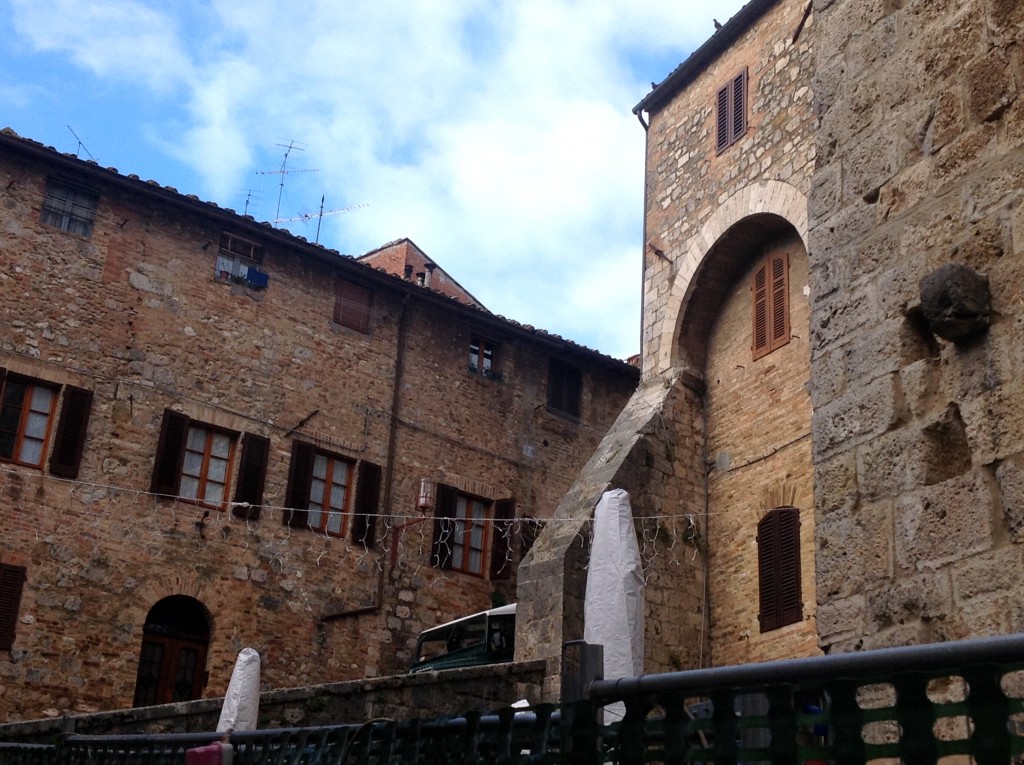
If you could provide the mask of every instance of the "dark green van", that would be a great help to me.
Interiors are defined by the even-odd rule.
[[[409,671],[418,672],[508,662],[513,660],[516,604],[510,604],[461,618],[424,631],[418,637],[414,661]]]

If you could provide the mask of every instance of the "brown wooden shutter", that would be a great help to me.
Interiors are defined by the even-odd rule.
[[[53,449],[49,464],[49,473],[66,478],[77,478],[79,471],[91,409],[93,395],[92,391],[72,386],[66,386],[60,415],[58,421]]]
[[[7,564],[0,564],[0,650],[10,650],[13,645],[24,582],[26,578],[26,567]]]
[[[746,105],[747,71],[745,67],[742,72],[733,79],[729,87],[730,91],[730,107],[729,144],[735,143],[746,131]]]
[[[186,446],[190,417],[168,409],[165,410],[157,447],[150,489],[152,493],[168,496],[177,496],[179,492],[181,473]]]
[[[511,539],[516,503],[514,498],[496,500],[494,507],[493,530],[490,570],[490,580],[497,580],[507,579],[512,575],[514,568],[514,563],[511,557]]]
[[[800,580],[799,531],[799,509],[791,507],[782,507],[773,510],[759,522],[757,540],[758,548],[760,625],[762,633],[800,621],[802,617],[802,601]]]
[[[259,518],[262,503],[266,473],[270,447],[270,442],[268,438],[245,432],[242,438],[240,463],[234,498],[235,503],[247,503],[248,506],[235,506],[232,511],[234,515],[250,520],[255,520]]]
[[[725,86],[718,91],[716,98],[716,148],[719,153],[729,146],[729,127],[730,123],[729,116],[729,87]]]
[[[766,354],[770,351],[769,334],[768,326],[769,322],[767,277],[768,273],[767,264],[762,264],[755,272],[752,284],[753,306],[752,353],[755,360]]]
[[[780,559],[779,574],[779,605],[781,626],[802,621],[801,574],[799,548],[799,511],[795,508],[780,508],[779,513],[779,555]]]
[[[373,548],[375,544],[376,522],[378,512],[381,476],[381,467],[371,462],[362,461],[359,466],[356,498],[351,537],[353,543],[361,544],[367,548]]]
[[[770,313],[771,319],[770,334],[770,349],[774,350],[788,343],[790,339],[789,284],[788,275],[788,253],[779,253],[771,256],[768,264],[770,271]]]
[[[312,444],[297,440],[293,442],[286,495],[285,508],[283,515],[283,524],[297,528],[303,528],[308,526],[308,507],[316,450]]]
[[[344,280],[339,280],[336,285],[336,298],[334,316],[336,322],[360,332],[365,333],[369,332],[370,307],[372,299],[372,290]]]
[[[446,570],[451,568],[452,556],[453,551],[452,546],[455,528],[453,519],[456,517],[458,496],[456,490],[449,486],[439,483],[437,487],[434,532],[431,553],[431,566]]]

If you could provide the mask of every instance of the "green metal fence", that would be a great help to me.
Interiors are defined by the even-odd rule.
[[[380,720],[336,726],[255,731],[230,735],[236,765],[262,764],[463,765],[577,764],[704,763],[836,763],[901,762],[909,765],[974,762],[980,765],[1005,765],[1024,760],[1024,635],[593,682],[587,700],[559,707],[545,706],[425,721]],[[185,763],[185,750],[218,740],[217,733],[121,736],[70,736],[51,746],[0,744],[0,765],[81,765]],[[615,703],[624,711],[617,717],[609,707]]]

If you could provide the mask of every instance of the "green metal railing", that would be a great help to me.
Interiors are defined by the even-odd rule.
[[[423,721],[372,720],[361,724],[255,731],[230,735],[236,765],[262,764],[465,765],[573,764],[708,763],[834,763],[901,762],[911,765],[946,762],[1004,765],[1024,760],[1024,635],[1003,637],[593,682],[582,702]],[[216,733],[119,736],[69,736],[55,745],[0,744],[0,765],[89,765],[185,763],[185,751],[220,739]],[[616,703],[624,712],[615,718],[610,707]]]

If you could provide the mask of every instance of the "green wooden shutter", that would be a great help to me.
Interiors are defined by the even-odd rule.
[[[7,564],[0,564],[0,650],[8,650],[12,648],[15,637],[17,620],[24,583],[26,579],[26,567]]]
[[[434,531],[431,552],[431,566],[446,570],[451,568],[452,556],[453,551],[452,546],[455,528],[453,520],[456,516],[458,495],[453,487],[438,483],[437,487]]]
[[[54,442],[49,464],[49,473],[66,478],[77,478],[79,471],[91,409],[93,395],[92,391],[68,385],[65,389]]]
[[[367,548],[373,548],[376,540],[376,521],[378,512],[381,478],[382,471],[380,466],[370,462],[364,461],[359,464],[357,490],[351,537],[353,543],[360,544]]]
[[[186,447],[190,417],[167,408],[164,413],[155,457],[150,489],[152,493],[173,497],[178,495],[180,486],[181,473]]]
[[[250,520],[255,520],[259,518],[262,503],[270,445],[270,439],[246,432],[242,438],[242,444],[238,478],[236,484],[234,499],[235,503],[247,503],[248,506],[234,506],[233,511],[234,515]]]
[[[297,528],[303,528],[308,526],[308,506],[316,449],[312,444],[297,440],[293,442],[286,495],[285,508],[283,515],[283,524]]]

